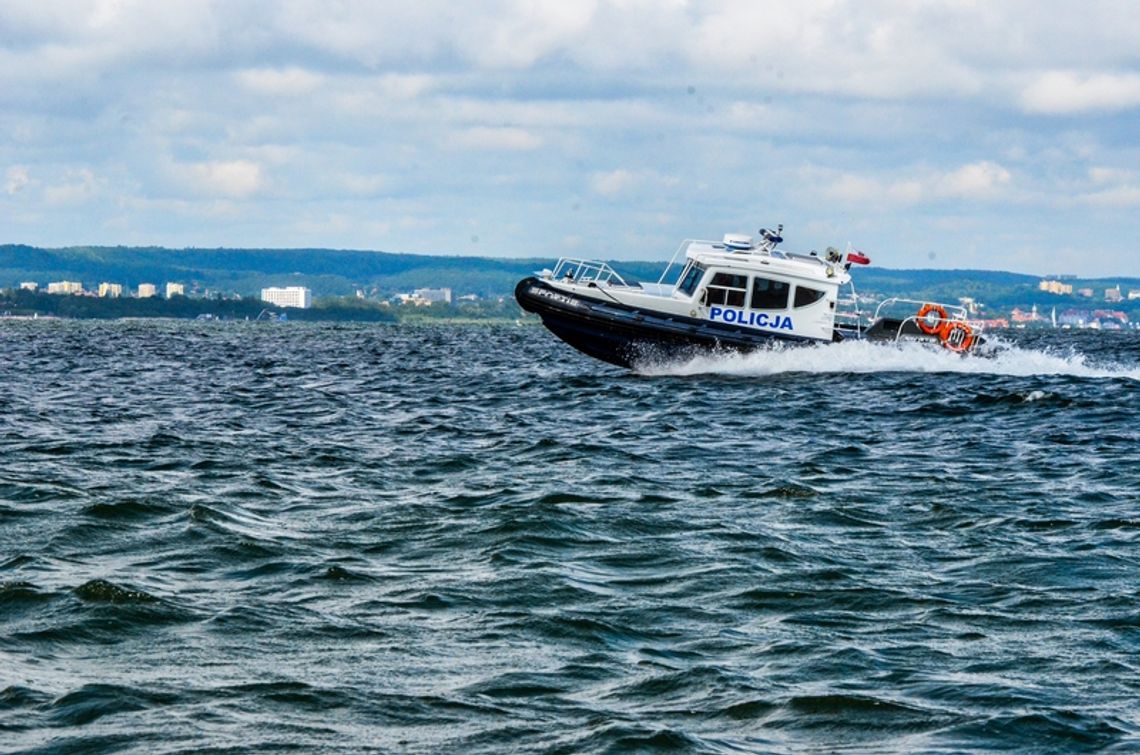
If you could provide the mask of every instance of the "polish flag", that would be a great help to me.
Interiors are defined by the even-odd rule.
[[[860,251],[856,250],[853,250],[847,253],[846,262],[863,265],[867,265],[871,263],[871,259]]]

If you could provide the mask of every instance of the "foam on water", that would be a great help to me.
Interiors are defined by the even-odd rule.
[[[1125,379],[1140,381],[1140,366],[1115,363],[1096,363],[1086,355],[1073,351],[1062,353],[1021,347],[997,341],[986,355],[966,356],[916,343],[885,344],[863,341],[851,341],[842,343],[803,347],[797,346],[779,346],[746,354],[730,353],[697,356],[682,362],[646,365],[638,371],[649,376],[684,376],[706,374],[741,376],[764,376],[791,373],[948,373],[997,375],[1019,377],[1048,375],[1098,379]]]

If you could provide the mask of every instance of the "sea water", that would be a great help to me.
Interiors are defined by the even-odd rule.
[[[428,326],[140,322],[0,321],[0,751],[11,752],[840,752],[1140,749],[1140,338],[1135,334],[1053,332],[1007,336],[989,359],[860,343],[705,358],[628,372],[582,357],[536,326]]]

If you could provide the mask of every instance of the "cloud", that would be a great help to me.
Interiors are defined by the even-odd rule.
[[[617,169],[612,171],[596,173],[592,176],[590,182],[591,188],[595,193],[610,197],[617,195],[627,189],[635,183],[635,177],[631,172],[625,169]]]
[[[1077,201],[1082,204],[1106,208],[1129,208],[1140,207],[1140,183],[1137,179],[1140,175],[1140,171],[1113,167],[1095,166],[1088,169],[1088,178],[1089,190],[1077,195]]]
[[[500,14],[488,13],[482,15],[475,24],[470,39],[479,41],[466,47],[467,52],[477,64],[495,68],[516,68],[529,67],[542,58],[566,46],[578,36],[588,31],[598,3],[591,0],[576,0],[570,3],[563,0],[520,0],[513,4],[512,12]]]
[[[215,161],[185,164],[177,166],[180,177],[195,192],[207,195],[239,199],[251,197],[264,188],[265,183],[261,164],[246,160],[232,160],[230,161]]]
[[[1028,112],[1050,115],[1069,115],[1097,111],[1119,111],[1140,107],[1140,73],[1107,73],[1080,74],[1070,71],[1051,71],[1039,75],[1022,91],[1020,101],[1022,108]]]
[[[88,73],[93,69],[109,70],[145,58],[153,62],[203,60],[225,52],[227,47],[219,42],[227,32],[227,25],[220,22],[218,6],[191,0],[172,0],[154,4],[145,0],[49,0],[28,4],[19,0],[0,0],[0,15],[5,21],[4,37],[11,51],[30,54],[46,64],[33,72],[49,78],[59,78]]]
[[[542,145],[542,139],[527,130],[514,127],[473,127],[455,134],[450,141],[451,146],[467,148],[492,150],[527,151],[536,149]]]
[[[389,180],[383,175],[367,175],[351,173],[344,173],[334,178],[348,194],[360,196],[375,196],[388,186]]]
[[[1081,201],[1087,204],[1096,206],[1122,208],[1140,208],[1140,187],[1133,185],[1127,185],[1085,194],[1081,197]]]
[[[824,184],[821,192],[830,198],[853,203],[876,203],[887,202],[902,206],[952,199],[983,200],[999,198],[1003,188],[1012,182],[1012,174],[999,164],[988,161],[979,161],[945,172],[922,171],[913,176],[890,179],[845,174],[835,175],[828,171],[806,171]]]
[[[624,194],[636,188],[648,195],[660,199],[676,191],[682,181],[676,176],[649,169],[634,171],[624,168],[619,168],[611,171],[596,172],[591,175],[589,181],[590,188],[594,193],[611,198]],[[664,216],[659,213],[654,217],[659,218]]]
[[[930,188],[937,180],[928,178],[921,180],[912,178],[887,181],[881,184],[876,180],[865,179],[852,182],[848,176],[840,184],[844,194],[838,195],[850,201],[882,201],[897,205],[912,205],[931,200],[934,195]]]
[[[1090,180],[1095,184],[1101,185],[1111,183],[1121,183],[1134,180],[1136,175],[1135,172],[1118,168],[1112,168],[1097,166],[1089,169],[1088,175]]]
[[[239,71],[236,75],[238,82],[247,89],[262,94],[278,96],[298,96],[311,93],[322,85],[325,77],[297,67],[290,67],[283,69],[250,69]]]
[[[29,169],[25,166],[21,165],[17,165],[9,168],[6,173],[6,192],[10,195],[14,195],[18,193],[29,183],[30,177]]]
[[[1140,236],[1140,219],[1109,209],[1135,207],[1140,155],[1132,135],[1140,105],[1140,25],[1128,23],[1124,0],[975,2],[971,0],[806,0],[786,4],[736,0],[490,0],[476,5],[432,0],[400,5],[363,0],[222,3],[198,0],[0,0],[0,163],[9,205],[36,206],[37,219],[10,224],[31,243],[58,241],[64,227],[100,230],[109,207],[123,208],[121,238],[173,243],[292,243],[297,218],[341,218],[312,231],[305,242],[430,251],[466,249],[477,228],[481,253],[526,254],[535,231],[615,254],[643,254],[613,241],[615,226],[659,239],[723,231],[774,213],[795,228],[912,228],[912,245],[936,236],[950,243],[1010,234],[1026,246],[1067,234],[1095,206],[1109,221],[1082,232],[1136,260],[1125,241]],[[393,219],[405,215],[434,219],[414,233]],[[968,216],[973,221],[939,233],[937,221]]]
[[[982,199],[992,197],[1004,186],[1010,184],[1012,176],[1009,171],[1000,165],[989,161],[982,161],[963,166],[937,179],[934,184],[935,194],[941,197],[955,197],[965,199]]]
[[[82,203],[94,195],[96,187],[96,177],[91,170],[85,168],[70,172],[64,183],[44,187],[44,199],[50,205],[60,205]]]

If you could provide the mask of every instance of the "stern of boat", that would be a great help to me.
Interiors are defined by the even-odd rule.
[[[984,323],[975,319],[970,319],[964,306],[892,297],[879,304],[869,325],[861,330],[859,335],[866,340],[885,342],[922,342],[937,346],[956,353],[972,353],[985,343]]]

